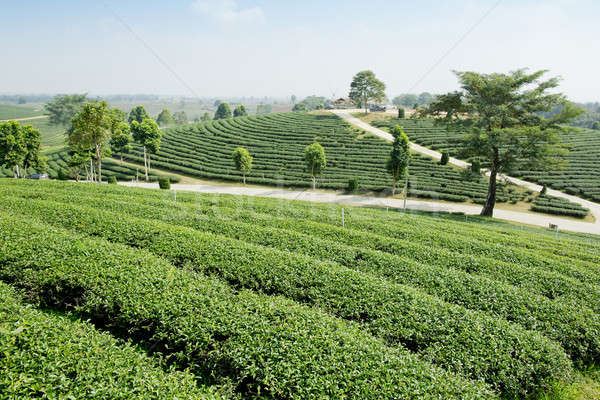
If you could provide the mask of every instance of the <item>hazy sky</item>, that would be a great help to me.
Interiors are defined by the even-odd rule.
[[[443,92],[456,89],[457,84],[451,69],[487,72],[504,72],[518,68],[545,69],[564,78],[561,88],[572,99],[578,101],[600,101],[600,0],[502,0],[482,21],[481,19],[499,0],[414,1],[286,0],[109,0],[105,1],[55,0],[0,0],[2,19],[0,26],[0,93],[50,93],[89,92],[93,94],[146,93],[194,96],[267,96],[346,95],[353,73],[370,68],[387,84],[387,94],[392,97],[403,92]],[[428,74],[428,70],[447,52],[447,57]],[[167,67],[157,59],[153,52],[165,62]],[[474,29],[459,41],[478,22]]]

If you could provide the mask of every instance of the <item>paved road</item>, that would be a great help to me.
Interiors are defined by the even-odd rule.
[[[558,220],[550,217],[542,217],[546,224],[541,224],[538,215],[526,213],[517,213],[521,216],[507,214],[512,212],[496,209],[494,215],[496,218],[505,219],[536,225],[548,226],[549,222],[558,225],[560,229],[600,234],[600,204],[596,203],[552,189],[548,189],[547,193],[553,196],[563,198],[588,208],[597,221],[593,224],[566,220],[558,218]],[[351,115],[354,110],[334,110],[333,112],[348,122],[364,130],[389,141],[393,140],[392,135],[365,122]],[[416,144],[411,142],[410,145],[411,150],[431,157],[437,160],[441,159],[441,153]],[[514,183],[535,191],[541,191],[542,187],[536,184],[505,175],[501,176]],[[466,168],[471,165],[465,161],[450,157],[449,163],[462,168]],[[523,218],[518,220],[513,218]]]
[[[241,195],[309,201],[325,203],[333,203],[364,206],[376,206],[398,208],[402,208],[403,200],[399,199],[352,195],[345,195],[328,192],[322,192],[306,190],[290,190],[274,188],[263,188],[235,186],[192,184],[172,184],[171,189],[179,191],[190,191],[206,193]],[[581,222],[543,215],[495,209],[495,218],[532,225],[547,227],[549,223],[557,224],[563,230],[586,233],[600,234],[600,227],[596,224]],[[457,203],[453,204],[413,200],[408,200],[406,205],[409,209],[433,212],[462,212],[469,215],[476,215],[480,213],[481,207]],[[125,182],[121,185],[135,187],[158,188],[158,184],[150,183],[139,183]]]

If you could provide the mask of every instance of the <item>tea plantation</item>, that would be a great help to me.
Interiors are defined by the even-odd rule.
[[[157,168],[196,177],[241,182],[242,176],[234,167],[231,160],[232,151],[239,146],[246,147],[254,159],[252,173],[246,177],[249,183],[283,186],[308,187],[311,179],[303,160],[305,147],[317,140],[324,148],[327,158],[327,165],[318,181],[319,188],[345,189],[350,179],[357,178],[360,188],[371,190],[391,189],[391,177],[384,167],[392,145],[377,137],[353,128],[337,116],[300,113],[279,113],[214,121],[164,130],[160,152],[152,158],[152,165]],[[466,179],[461,176],[460,171],[450,166],[442,166],[426,157],[414,153],[410,168],[410,196],[462,202],[471,199],[483,201],[488,187],[484,177]],[[124,156],[130,161],[143,164],[142,152],[139,148],[131,154]],[[499,200],[507,201],[509,196],[502,194]]]
[[[568,164],[562,169],[547,171],[541,171],[523,170],[511,172],[511,175],[575,195],[587,198],[593,201],[600,202],[600,168],[598,168],[598,160],[600,160],[600,134],[596,131],[587,129],[572,128],[561,134],[561,140],[570,151],[566,159]],[[388,128],[392,125],[399,123],[403,126],[407,134],[412,141],[435,150],[447,151],[451,154],[456,155],[460,149],[461,143],[461,134],[457,132],[448,132],[442,127],[434,125],[432,121],[424,120],[404,119],[400,121],[396,119],[391,121],[377,121],[372,124],[382,128]]]
[[[434,216],[364,208],[345,208],[345,227],[341,223],[341,206],[239,196],[178,193],[176,202],[172,192],[127,188],[119,186],[1,179],[0,186],[0,390],[8,398],[39,397],[121,398],[404,399],[481,399],[555,396],[600,361],[600,237],[565,233],[557,239],[543,230],[475,218],[470,223],[451,215]]]

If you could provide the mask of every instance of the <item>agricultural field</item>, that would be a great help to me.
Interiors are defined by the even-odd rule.
[[[316,140],[324,147],[327,158],[327,166],[318,181],[318,188],[344,190],[350,179],[357,178],[361,189],[376,191],[391,189],[391,178],[384,167],[391,147],[388,142],[354,128],[336,116],[324,114],[280,113],[223,120],[172,128],[164,130],[159,154],[152,156],[152,165],[158,168],[196,177],[240,182],[243,176],[234,168],[231,158],[232,151],[239,146],[246,147],[254,158],[252,173],[246,177],[249,183],[283,186],[310,187],[310,175],[305,171],[304,148]],[[410,196],[462,202],[470,200],[483,201],[487,188],[485,178],[463,179],[459,170],[449,166],[442,166],[428,158],[414,153],[410,169]],[[142,151],[138,148],[125,157],[129,162],[143,163]],[[502,194],[501,201],[508,201],[511,196]]]
[[[25,118],[39,116],[43,115],[43,111],[41,109],[41,105],[31,106],[33,105],[18,105],[14,104],[0,103],[0,120],[4,120]]]
[[[58,397],[72,389],[82,396],[91,393],[96,371],[92,364],[104,365],[114,379],[102,385],[107,397],[139,389],[140,398],[151,392],[162,398],[358,398],[480,399],[509,398],[597,399],[597,365],[600,360],[600,237],[565,233],[557,239],[546,230],[530,228],[522,230],[509,224],[474,217],[469,224],[457,216],[412,214],[369,208],[345,207],[345,227],[341,222],[339,205],[221,195],[178,192],[176,202],[171,191],[126,188],[122,186],[4,179],[0,183],[0,327],[0,348],[5,356],[0,363],[12,376],[28,376],[28,381],[15,385],[0,377],[0,390],[17,398],[38,385],[51,385]],[[32,349],[25,364],[13,362],[24,347]],[[89,360],[83,338],[100,349]],[[86,358],[77,374],[71,373],[78,358]],[[59,388],[45,381],[47,375],[62,383]],[[154,379],[139,381],[137,373]]]
[[[600,132],[593,130],[577,128],[573,128],[561,134],[563,142],[570,151],[566,159],[568,163],[564,169],[549,171],[530,171],[524,170],[511,172],[511,175],[575,195],[587,198],[593,201],[600,202],[600,170],[597,165],[600,158]],[[393,119],[373,121],[373,125],[380,128],[387,128],[398,123],[403,126],[410,139],[419,144],[440,151],[448,151],[452,155],[456,155],[460,149],[461,134],[457,132],[449,132],[442,127],[433,125],[433,121],[408,119],[399,120]]]

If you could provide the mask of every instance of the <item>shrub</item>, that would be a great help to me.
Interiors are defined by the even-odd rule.
[[[445,151],[443,153],[442,151],[440,163],[442,165],[447,165],[449,161],[449,153]]]
[[[358,180],[357,178],[353,178],[348,181],[347,191],[352,193],[357,191],[359,186]]]
[[[546,194],[547,193],[547,189],[546,185],[544,185],[541,190],[540,192],[540,196],[541,194],[542,196]]]
[[[117,180],[116,176],[109,176],[108,179],[108,184],[117,184]]]
[[[169,177],[159,177],[158,180],[159,185],[160,189],[169,190],[170,188],[170,181]]]
[[[69,178],[65,171],[62,168],[58,170],[57,177],[58,180],[65,181],[69,179]]]
[[[477,379],[484,379],[498,390],[515,394],[543,388],[549,380],[557,378],[570,369],[566,357],[558,346],[543,337],[526,332],[522,328],[483,314],[445,303],[414,289],[399,285],[390,285],[370,276],[330,263],[319,263],[312,259],[251,245],[235,240],[216,237],[188,229],[132,218],[116,218],[117,214],[92,209],[65,205],[54,211],[50,204],[32,200],[36,206],[30,212],[46,221],[69,227],[75,224],[90,235],[105,235],[115,241],[137,246],[144,242],[144,248],[177,264],[183,264],[200,272],[215,274],[222,277],[237,287],[256,289],[267,293],[280,294],[319,306],[335,315],[360,322],[366,329],[384,338],[392,345],[400,343],[417,348],[423,356],[441,366]],[[410,318],[397,318],[402,315],[418,315],[419,323]],[[514,343],[520,344],[519,356],[515,355]],[[492,371],[486,367],[493,362],[497,367]]]
[[[106,333],[95,330],[93,325],[54,313],[36,310],[22,302],[12,288],[0,281],[0,368],[1,372],[0,382],[3,398],[12,399],[41,398],[41,393],[52,394],[51,398],[88,399],[108,398],[167,399],[217,399],[217,395],[209,395],[207,390],[198,389],[192,374],[181,372],[164,372],[156,361],[131,345],[122,343]]]
[[[2,277],[21,287],[31,300],[43,307],[65,308],[104,324],[106,328],[134,337],[142,344],[162,354],[178,368],[188,368],[199,377],[210,376],[215,383],[230,382],[238,389],[240,397],[249,398],[259,397],[309,399],[321,397],[375,399],[405,397],[409,398],[484,399],[496,397],[481,384],[469,381],[431,366],[405,350],[394,350],[349,324],[315,309],[303,306],[281,297],[260,295],[248,290],[234,290],[216,279],[197,274],[185,268],[180,269],[145,251],[82,236],[3,213],[0,219],[1,267]]]
[[[477,159],[475,159],[471,161],[471,172],[475,174],[480,174],[481,170],[481,162]]]
[[[400,119],[404,119],[405,117],[405,109],[401,107],[399,107],[398,110],[398,118]]]

